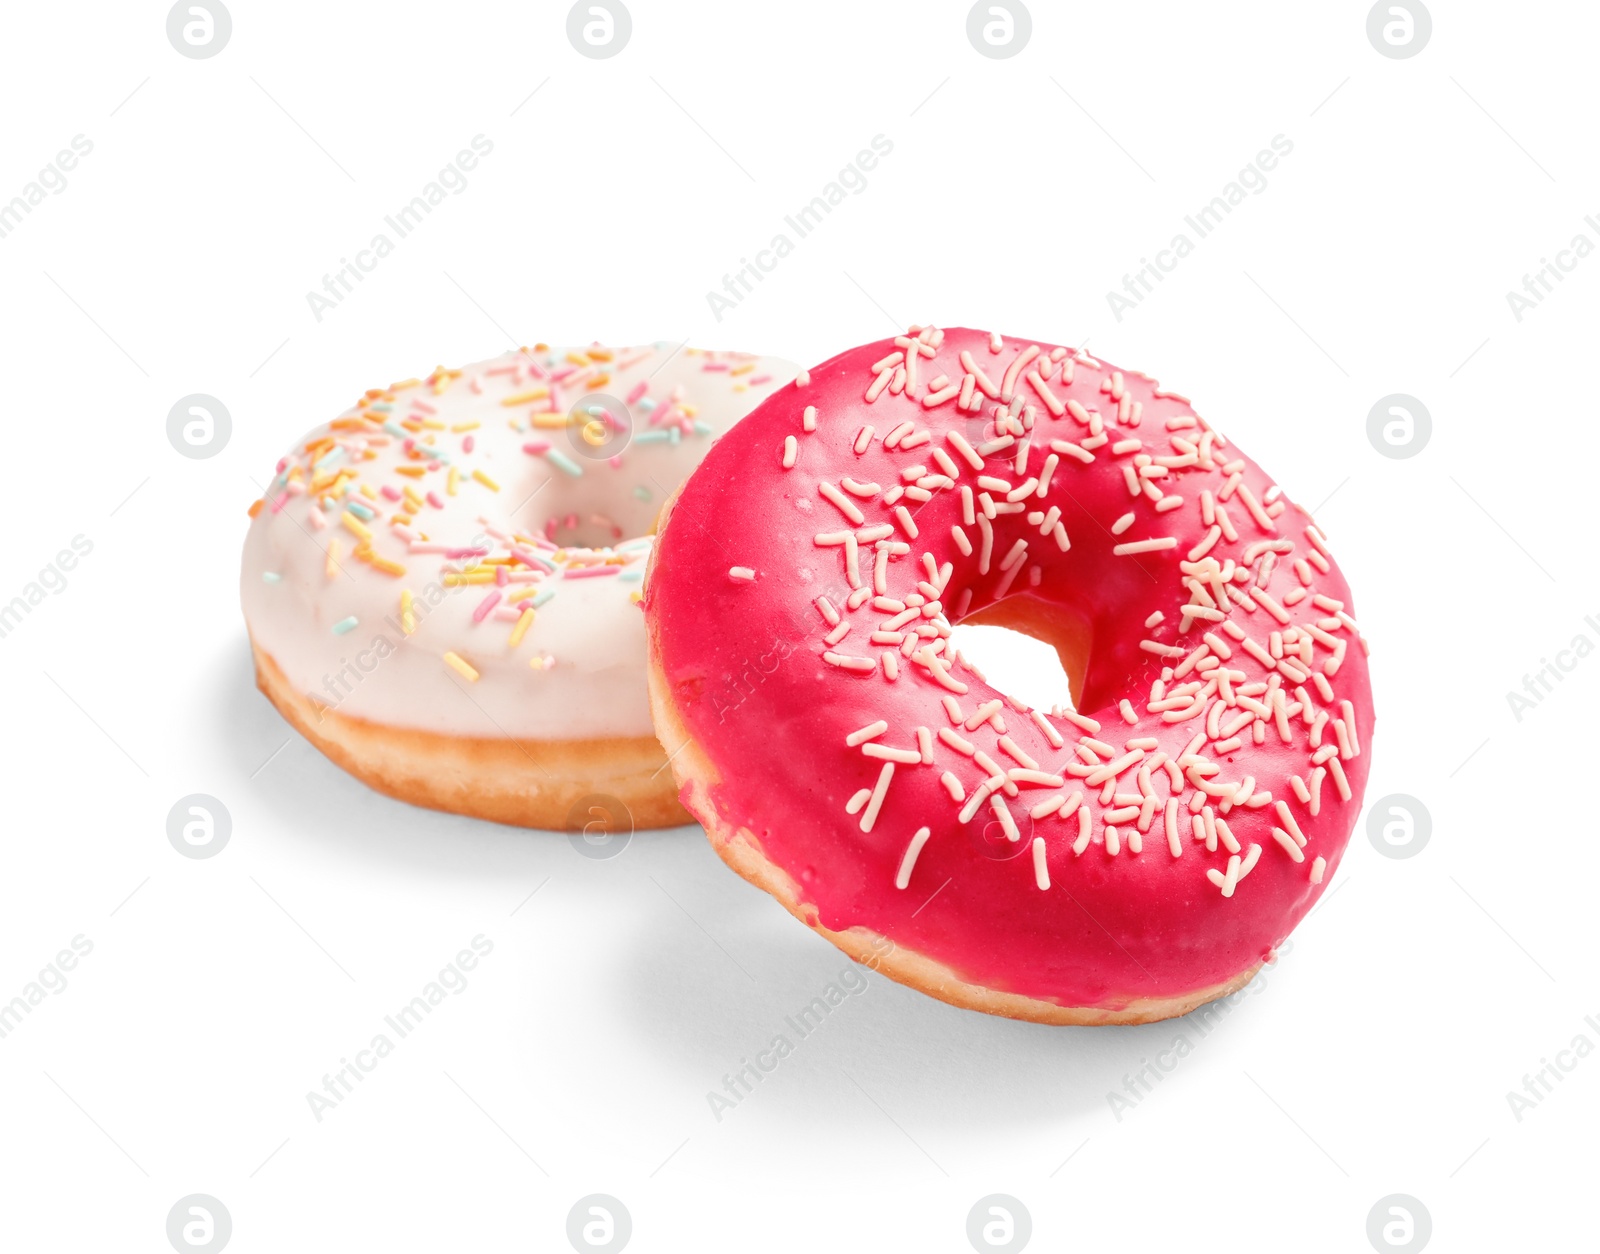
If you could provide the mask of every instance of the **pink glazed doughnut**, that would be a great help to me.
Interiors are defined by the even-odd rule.
[[[1366,654],[1349,589],[1313,520],[1181,396],[1073,350],[981,332],[914,327],[907,335],[850,350],[797,377],[721,440],[668,506],[646,580],[652,711],[684,800],[728,864],[854,958],[955,1006],[1048,1023],[1137,1023],[1178,1015],[1243,986],[1317,900],[1341,856],[1359,811],[1374,720]],[[1054,644],[1069,678],[1075,708],[1042,712],[995,690],[949,641],[962,621],[1009,625]]]

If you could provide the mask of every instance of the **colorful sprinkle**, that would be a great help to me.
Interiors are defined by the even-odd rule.
[[[448,651],[443,654],[444,661],[453,669],[471,682],[476,682],[480,676],[478,671],[453,651]]]

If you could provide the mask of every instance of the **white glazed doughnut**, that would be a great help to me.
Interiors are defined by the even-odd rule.
[[[612,821],[647,827],[687,822],[649,716],[640,585],[659,508],[720,435],[797,371],[775,358],[657,346],[635,348],[523,349],[477,364],[371,390],[338,418],[315,429],[279,467],[252,514],[243,554],[241,593],[261,690],[328,757],[379,791],[417,804],[519,825],[560,828],[599,803]]]

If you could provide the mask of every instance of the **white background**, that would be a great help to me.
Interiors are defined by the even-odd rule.
[[[0,1001],[17,994],[80,932],[94,950],[0,1045],[0,1182],[8,1249],[162,1251],[172,1203],[202,1191],[230,1210],[234,1250],[564,1249],[567,1211],[590,1192],[619,1197],[633,1217],[632,1250],[964,1250],[972,1203],[1003,1192],[1028,1208],[1037,1249],[1367,1250],[1367,1212],[1391,1192],[1423,1202],[1438,1250],[1550,1248],[1589,1228],[1600,1059],[1586,1058],[1518,1122],[1505,1097],[1600,1015],[1591,709],[1600,661],[1587,660],[1518,723],[1504,696],[1600,614],[1593,553],[1594,353],[1600,259],[1588,259],[1519,323],[1505,296],[1600,211],[1592,64],[1600,17],[1592,5],[1433,3],[1433,38],[1414,59],[1386,59],[1366,39],[1366,4],[1034,4],[1031,43],[1007,61],[973,51],[963,3],[632,3],[632,42],[612,60],[582,58],[565,38],[565,4],[347,5],[232,0],[232,42],[212,60],[186,60],[167,42],[163,4],[9,5],[0,91],[0,202],[16,194],[79,133],[94,150],[0,245],[0,337],[5,365],[2,603],[81,533],[94,550],[0,645],[6,711]],[[722,867],[697,829],[641,834],[613,860],[580,858],[566,839],[414,810],[364,790],[294,735],[253,687],[235,583],[246,509],[281,452],[368,387],[526,343],[659,340],[778,353],[805,363],[926,320],[1090,346],[1183,392],[1318,515],[1346,569],[1372,649],[1378,716],[1369,799],[1407,793],[1432,814],[1432,841],[1406,861],[1380,856],[1360,825],[1336,881],[1279,963],[1209,1036],[1182,1022],[1093,1031],[1018,1024],[951,1009],[875,976],[720,1123],[705,1097],[843,969],[844,958]],[[319,1124],[305,1097],[480,932],[495,948],[453,997]],[[1294,152],[1139,308],[1116,321],[1105,295],[1280,133]],[[704,297],[879,133],[894,152],[752,295],[717,323]],[[454,195],[319,324],[305,297],[480,132],[495,149]],[[180,458],[164,435],[172,402],[195,391],[220,397],[234,418],[230,444],[209,461]],[[226,804],[232,841],[211,860],[184,859],[166,840],[167,810],[196,791]],[[1383,458],[1366,439],[1367,410],[1396,391],[1424,401],[1434,434],[1415,458]],[[1195,1049],[1119,1121],[1106,1093],[1184,1034]]]

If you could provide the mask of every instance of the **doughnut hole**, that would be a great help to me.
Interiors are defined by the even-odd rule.
[[[550,485],[535,492],[510,519],[513,529],[526,534],[545,536],[554,543],[569,548],[611,548],[628,540],[654,534],[659,503],[620,493],[621,478],[613,485],[614,472],[602,461],[596,470],[589,470],[589,479],[551,481]]]
[[[1056,705],[1076,710],[1082,698],[1092,636],[1087,622],[1061,607],[1027,596],[1014,596],[970,614],[953,627],[952,641],[998,689],[1047,712]]]
[[[591,509],[587,512],[575,510],[543,514],[531,520],[532,526],[519,520],[516,524],[517,529],[526,533],[543,535],[564,548],[596,548],[613,547],[624,541],[649,532],[636,533],[626,530],[609,515]]]

